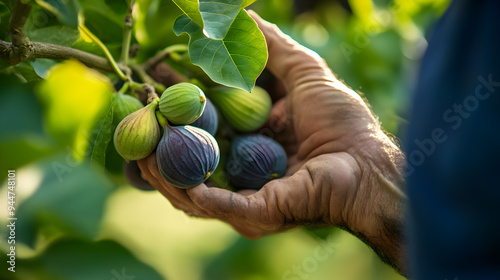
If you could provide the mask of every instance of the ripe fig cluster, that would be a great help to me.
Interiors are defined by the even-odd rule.
[[[217,186],[232,189],[259,189],[272,179],[279,178],[285,174],[287,158],[284,149],[271,138],[252,133],[262,126],[269,116],[272,101],[264,89],[257,87],[250,93],[237,89],[222,87],[213,88],[207,91],[210,100],[199,87],[191,83],[183,82],[169,87],[157,98],[144,107],[138,105],[136,98],[118,94],[115,98],[115,113],[122,119],[116,128],[113,141],[116,151],[128,162],[123,166],[128,171],[136,173],[126,177],[140,189],[149,190],[153,188],[140,176],[140,171],[135,161],[148,157],[156,148],[156,159],[159,171],[164,180],[179,188],[192,188],[204,182],[217,172],[226,178],[230,186],[217,184]],[[229,149],[220,149],[216,139],[231,143]],[[217,169],[222,156],[226,165]]]

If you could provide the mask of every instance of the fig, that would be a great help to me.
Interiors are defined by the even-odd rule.
[[[163,178],[171,184],[179,188],[189,188],[197,186],[206,180],[213,173],[217,166],[220,158],[220,153],[218,145],[214,137],[204,130],[190,125],[178,126],[171,126],[167,124],[165,128],[165,132],[158,145],[156,153],[158,168]]]
[[[211,134],[214,137],[218,127],[218,114],[217,110],[209,99],[207,97],[205,108],[201,116],[195,121],[190,125],[201,128],[205,130]]]
[[[236,189],[253,189],[258,190],[268,182],[273,179],[282,177],[286,173],[287,158],[284,150],[279,143],[268,137],[261,135],[253,134],[251,135],[241,136],[237,138],[232,142],[230,151],[226,165],[226,171],[230,185]]]
[[[139,189],[144,190],[155,190],[155,188],[154,187],[150,185],[148,181],[144,180],[141,175],[142,174],[140,169],[137,163],[137,161],[130,161],[129,163],[125,162],[123,164],[123,171],[126,178],[130,185]]]
[[[132,96],[119,92],[114,94],[113,104],[112,102],[113,110],[112,131],[114,131],[119,123],[128,115],[144,107],[142,103],[136,98]],[[124,159],[117,152],[113,144],[107,146],[106,151],[105,164],[106,170],[114,174],[123,174],[123,165]]]
[[[113,107],[113,122],[117,124],[122,121],[125,117],[134,112],[144,107],[142,103],[136,98],[127,94],[119,93],[114,94]]]
[[[268,118],[271,108],[271,99],[268,93],[263,89],[256,86],[250,93],[240,89],[220,87],[210,92],[209,96],[221,113],[225,120],[235,129],[241,132],[250,132],[254,131],[262,126]]]
[[[132,113],[123,119],[118,125],[114,134],[114,145],[118,153],[127,161],[138,160],[147,157],[154,150],[158,143],[160,138],[160,128],[156,119],[155,111],[159,100],[157,99],[145,107]]]
[[[184,125],[192,123],[201,116],[204,110],[206,102],[206,98],[204,92],[197,86],[193,84],[185,82],[181,82],[167,88],[161,96],[159,106],[160,112],[172,123],[176,125]]]

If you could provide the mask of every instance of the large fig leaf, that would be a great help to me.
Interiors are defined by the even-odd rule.
[[[179,35],[185,32],[190,35],[189,48],[189,53],[192,63],[199,66],[216,82],[227,86],[239,88],[250,92],[254,88],[255,81],[264,68],[267,60],[267,46],[263,35],[251,17],[247,14],[245,10],[240,10],[224,38],[219,40],[209,38],[203,34],[202,28],[185,15],[178,17],[174,25],[174,32]]]
[[[199,8],[198,0],[173,0],[174,3],[193,21],[198,25],[202,27],[203,27],[203,20],[200,13]]]
[[[256,0],[201,0],[197,1],[187,0],[174,0],[177,6],[193,21],[203,29],[207,37],[214,39],[223,39],[238,13],[240,9],[249,5]]]
[[[199,0],[199,8],[201,15],[203,19],[204,28],[204,32],[209,38],[218,39],[223,39],[241,8],[242,0]]]

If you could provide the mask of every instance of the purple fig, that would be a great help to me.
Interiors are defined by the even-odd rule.
[[[214,137],[218,127],[218,113],[212,102],[207,98],[205,108],[201,116],[195,121],[190,125],[201,128],[205,130],[211,134]]]
[[[226,172],[229,178],[230,185],[236,189],[254,189],[258,190],[268,182],[273,179],[282,177],[286,173],[287,160],[286,153],[279,143],[268,137],[260,135],[254,134],[252,135],[242,136],[237,138],[232,142],[229,156],[226,165]]]
[[[175,186],[181,188],[189,188],[194,187],[202,183],[213,173],[217,166],[220,158],[220,154],[218,145],[214,137],[204,130],[190,125],[180,126],[169,126],[167,123],[164,134],[158,145],[156,153],[158,168],[162,176],[166,181]]]

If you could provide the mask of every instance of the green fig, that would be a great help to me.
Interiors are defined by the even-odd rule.
[[[193,84],[185,82],[182,82],[169,87],[163,93],[160,100],[159,107],[160,112],[172,123],[178,125],[184,125],[192,123],[201,116],[204,110],[206,102],[206,98],[204,93],[200,88]]]
[[[113,103],[113,123],[117,124],[122,121],[125,117],[134,112],[144,107],[142,103],[136,98],[132,96],[126,94],[120,93],[115,93]]]
[[[118,92],[114,94],[113,104],[112,102],[113,110],[112,130],[114,131],[119,123],[127,116],[132,113],[144,107],[142,103],[135,97],[121,92]],[[106,159],[105,164],[107,171],[108,171],[114,174],[121,174],[123,171],[123,159],[117,152],[114,145],[108,145],[106,149]]]
[[[256,130],[262,126],[268,118],[269,116],[272,104],[269,94],[263,89],[256,86],[250,93],[240,89],[224,87],[217,88],[210,92],[210,98],[222,114],[225,120],[235,129],[241,132],[251,132]]]
[[[114,134],[114,145],[118,153],[127,161],[138,160],[147,157],[156,147],[160,138],[160,128],[156,118],[155,111],[159,100],[157,99],[145,107],[139,110],[134,112],[123,119],[118,125]]]

